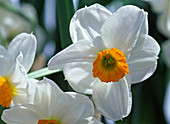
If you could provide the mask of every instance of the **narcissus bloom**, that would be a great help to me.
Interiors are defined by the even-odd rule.
[[[169,9],[170,11],[170,5],[169,7],[170,1],[168,0],[143,0],[151,4],[153,11],[159,15],[158,18],[157,24],[159,31],[167,37],[170,37],[170,13]]]
[[[34,60],[36,49],[36,39],[33,34],[31,34],[21,33],[13,39],[11,43],[9,45],[7,50],[2,46],[0,45],[0,91],[0,105],[8,107],[10,106],[12,99],[14,103],[19,103],[26,102],[28,97],[27,90],[28,86],[28,82],[31,82],[35,80],[31,79],[28,79],[27,77],[27,73],[32,65],[32,64]]]
[[[48,65],[49,69],[54,69],[63,68],[64,73],[66,78],[74,90],[78,91],[83,93],[92,94],[95,104],[99,111],[106,117],[112,120],[119,120],[128,115],[131,109],[132,100],[131,95],[130,89],[130,85],[136,83],[140,82],[150,77],[154,72],[157,66],[157,55],[159,54],[160,48],[156,41],[152,37],[148,35],[148,28],[147,13],[137,7],[129,5],[120,8],[113,14],[106,9],[102,6],[98,4],[91,5],[93,6],[83,8],[77,11],[74,15],[71,21],[70,26],[70,33],[73,43],[73,44],[57,54],[49,61]]]
[[[48,79],[45,78],[41,81],[36,83],[36,89],[34,93],[33,92],[34,98],[33,104],[24,104],[16,105],[9,109],[4,111],[2,115],[2,119],[7,123],[14,124],[14,123],[21,124],[101,124],[101,122],[100,122],[94,118],[93,117],[94,113],[94,109],[93,104],[89,98],[83,95],[75,93],[76,92],[65,92],[61,91],[59,87],[52,81]]]

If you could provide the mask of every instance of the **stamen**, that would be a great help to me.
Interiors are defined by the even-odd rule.
[[[93,65],[93,77],[97,77],[103,82],[117,82],[127,74],[129,73],[128,63],[127,65],[126,61],[126,57],[125,59],[124,55],[121,50],[115,48],[111,48],[113,49],[103,50],[103,52],[98,52],[98,56],[94,62]]]
[[[44,120],[40,120],[39,119],[38,124],[62,124],[60,122],[53,120],[48,120],[42,119]]]

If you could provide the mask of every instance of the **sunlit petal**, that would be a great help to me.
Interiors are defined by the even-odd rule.
[[[84,39],[91,41],[93,41],[96,36],[99,36],[100,32],[100,29],[102,25],[107,18],[113,14],[107,10],[107,9],[102,6],[98,4],[95,4],[89,7],[86,7],[81,9],[76,12],[71,20],[70,25],[70,33],[73,43],[78,41]]]

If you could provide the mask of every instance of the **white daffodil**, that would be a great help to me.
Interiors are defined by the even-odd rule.
[[[170,1],[168,0],[143,0],[151,4],[152,8],[155,13],[159,14],[157,24],[159,31],[167,37],[170,37],[170,10],[169,12],[170,8]]]
[[[9,109],[4,111],[2,115],[2,119],[8,124],[50,124],[101,124],[101,122],[100,122],[94,118],[93,117],[94,113],[94,109],[93,104],[89,98],[83,95],[75,93],[76,92],[65,92],[65,93],[52,81],[48,79],[44,78],[44,79],[36,84],[36,88],[34,91],[34,99],[33,104],[24,104],[16,105]]]
[[[13,39],[11,43],[9,45],[7,50],[2,46],[0,45],[0,91],[0,105],[8,107],[10,106],[12,99],[15,105],[15,103],[20,103],[25,102],[27,101],[28,93],[27,95],[28,82],[35,82],[35,80],[27,78],[27,73],[31,67],[33,63],[35,55],[36,49],[36,39],[34,35],[32,34],[21,33]]]
[[[102,114],[109,119],[114,120],[118,120],[123,118],[127,116],[131,109],[132,100],[131,98],[130,85],[136,83],[140,82],[150,77],[154,72],[157,66],[157,56],[160,50],[160,48],[156,41],[150,36],[148,34],[148,28],[147,13],[137,7],[129,5],[120,8],[113,14],[106,9],[102,6],[98,4],[91,5],[93,6],[83,8],[77,11],[74,15],[71,21],[70,26],[70,32],[73,44],[57,54],[49,61],[48,65],[49,69],[53,69],[64,68],[64,73],[66,78],[75,91],[92,94],[96,106],[101,113]]]

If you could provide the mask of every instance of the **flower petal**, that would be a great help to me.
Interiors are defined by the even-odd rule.
[[[46,78],[43,78],[43,80],[35,82],[30,82],[29,85],[28,90],[30,103],[39,105],[44,112],[44,113],[48,114],[46,115],[47,117],[50,110],[51,101],[54,99],[55,100],[56,100],[57,94],[63,93],[59,87],[52,81]]]
[[[142,35],[137,42],[136,46],[135,47],[131,52],[128,60],[129,70],[129,75],[127,75],[128,79],[130,79],[130,81],[129,81],[131,84],[140,82],[150,77],[154,72],[157,66],[157,55],[159,54],[160,50],[160,48],[158,44],[151,36],[143,35]]]
[[[129,114],[131,107],[131,103],[130,91],[129,91],[127,83],[125,77],[118,82],[110,83],[99,82],[94,84],[93,95],[92,94],[94,102],[97,108],[101,113],[103,115],[109,119],[112,120],[119,120],[125,117]]]
[[[82,41],[77,42],[71,45],[57,54],[53,57],[51,58],[48,64],[48,68],[54,70],[54,69],[58,69],[63,68],[64,65],[68,63],[77,62],[87,62],[91,61],[93,62],[97,55],[98,51],[98,49],[94,47],[92,43],[86,40],[82,40]]]
[[[74,43],[80,40],[85,39],[90,40],[88,41],[93,41],[96,36],[99,36],[100,32],[100,29],[103,23],[108,17],[112,15],[113,14],[104,7],[98,4],[95,4],[88,7],[83,8],[79,10],[76,12],[71,20],[70,25],[70,33],[73,43]]]
[[[168,67],[170,68],[170,40],[166,41],[162,44],[162,49],[164,57],[165,62]]]
[[[13,107],[9,109],[4,110],[2,116],[2,120],[7,123],[10,124],[35,124],[37,123],[39,119],[43,118],[43,115],[38,105],[37,106],[35,105],[31,105],[27,104],[29,105],[16,105]]]
[[[53,116],[57,117],[58,120],[65,124],[80,124],[80,123],[77,122],[82,122],[81,124],[84,124],[88,122],[89,121],[85,118],[93,117],[94,113],[94,109],[93,104],[89,98],[83,95],[75,93],[76,92],[67,92],[59,95],[57,97],[51,105],[51,111],[49,116]]]
[[[142,25],[146,19],[147,17],[147,13],[137,7],[131,5],[127,5],[127,6],[122,7],[116,11],[113,15],[106,20],[101,29],[101,35],[103,40],[106,44],[107,48],[112,49],[110,48],[115,48],[119,49],[125,54],[129,53],[129,52],[135,45],[139,35]]]
[[[92,91],[94,83],[96,79],[94,78],[93,77],[92,70],[93,66],[92,63],[82,62],[77,63],[75,62],[76,63],[67,64],[64,68],[64,72],[65,78],[69,83],[71,86],[75,91],[87,94],[92,94]]]
[[[104,124],[97,119],[98,118],[93,118],[92,120],[90,119],[91,120],[87,123],[81,123],[84,124]],[[79,124],[78,122],[77,124]]]
[[[15,62],[11,68],[10,68],[7,76],[10,76],[10,79],[13,84],[16,85],[20,82],[25,79],[27,79],[27,73],[25,69],[21,63],[23,59],[23,55],[20,51],[20,53],[17,57],[16,60],[16,64]]]
[[[13,101],[14,105],[17,104],[29,103],[33,103],[35,95],[34,97],[34,88],[36,84],[38,81],[39,80],[33,79],[24,79],[26,80],[22,80],[19,84],[15,85],[15,86],[17,90],[17,95],[14,95],[13,97]],[[32,84],[33,86],[33,87],[31,87]],[[28,91],[31,90],[31,92]]]
[[[28,71],[32,65],[33,63],[36,51],[36,44],[37,44],[35,36],[32,34],[31,34],[22,33],[18,35],[13,39],[8,48],[8,50],[11,55],[11,63],[15,62],[16,57],[18,56],[21,51],[23,55],[23,59],[21,63],[25,68],[27,73]]]

